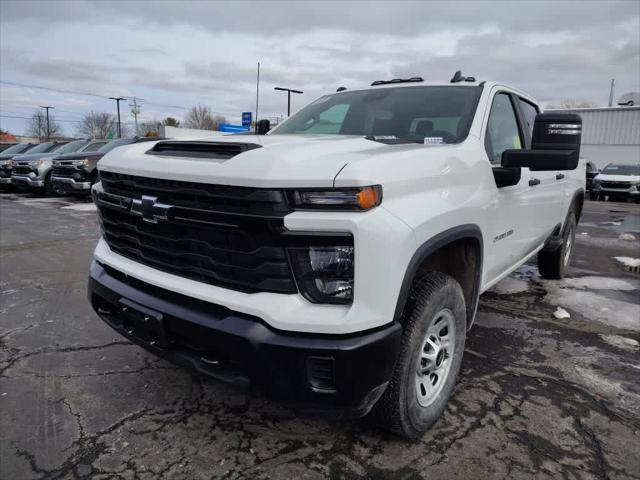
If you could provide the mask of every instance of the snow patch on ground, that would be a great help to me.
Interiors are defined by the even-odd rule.
[[[82,204],[78,204],[62,207],[62,209],[65,209],[79,211],[96,211],[96,207],[95,204],[91,203],[86,203]]]
[[[502,295],[508,295],[512,294],[521,293],[527,291],[529,286],[527,281],[509,276],[505,278],[493,286],[490,290],[491,292]]]
[[[551,305],[561,305],[566,308],[578,313],[588,319],[597,322],[607,325],[623,329],[640,330],[640,307],[636,304],[631,303],[609,298],[603,295],[588,291],[568,288],[559,288],[550,284],[547,295],[544,298],[544,302]]]
[[[552,284],[551,285],[562,288],[570,288],[584,290],[584,289],[603,290],[623,290],[627,291],[631,290],[640,289],[640,282],[631,280],[621,279],[611,277],[595,276],[584,276],[586,277],[572,278],[568,278],[557,281],[545,281],[546,285]]]
[[[502,295],[510,295],[525,292],[528,290],[530,282],[539,280],[539,273],[536,267],[534,267],[527,265],[521,265],[507,277],[496,284],[489,290],[490,292]]]
[[[566,310],[561,307],[557,307],[556,311],[554,312],[554,316],[558,319],[570,318],[570,315]]]
[[[639,342],[633,339],[617,335],[600,335],[603,340],[613,346],[624,349],[631,350],[635,350],[639,348],[640,344]]]
[[[640,258],[624,257],[625,256],[621,257],[614,257],[614,261],[615,260],[620,263],[624,266],[628,268],[636,268],[640,267]]]
[[[618,238],[619,240],[630,241],[635,241],[636,239],[636,238],[633,234],[627,233],[621,233]]]

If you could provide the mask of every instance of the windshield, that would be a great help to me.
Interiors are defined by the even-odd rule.
[[[453,86],[417,86],[374,89],[342,93],[324,96],[318,99],[298,112],[273,131],[272,134],[328,134],[370,136],[388,136],[420,143],[457,143],[467,137],[481,91],[479,87]]]
[[[610,164],[605,167],[601,172],[602,174],[611,175],[640,175],[640,164],[634,165],[624,165]]]
[[[57,145],[53,142],[46,142],[40,144],[29,150],[26,153],[30,154],[35,153],[41,153],[49,151],[54,145]]]
[[[77,151],[89,142],[86,140],[79,140],[64,144],[61,146],[51,151],[57,154],[63,154],[75,152]]]
[[[98,150],[102,147],[108,142],[106,141],[95,141],[90,143],[80,150],[83,152],[93,152]]]
[[[133,142],[135,140],[131,139],[117,139],[119,140],[114,140],[109,142],[98,150],[100,152],[106,153],[119,146],[125,145]]]
[[[24,152],[34,145],[31,144],[17,144],[8,148],[1,152],[1,155],[14,154],[20,153]]]

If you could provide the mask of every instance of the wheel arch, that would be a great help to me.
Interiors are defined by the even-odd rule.
[[[403,313],[411,287],[416,279],[429,271],[439,271],[452,276],[460,283],[465,295],[467,314],[467,328],[471,328],[476,312],[480,293],[483,264],[483,255],[484,249],[482,233],[480,227],[474,224],[464,224],[446,230],[432,237],[423,243],[416,251],[412,257],[405,272],[394,314],[394,320],[399,322]],[[446,255],[452,253],[452,249],[462,249],[463,255]],[[464,274],[469,272],[469,266],[473,266],[474,275],[470,278]]]

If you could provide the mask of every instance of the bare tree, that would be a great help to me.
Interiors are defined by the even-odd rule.
[[[180,121],[179,121],[173,117],[169,117],[171,116],[167,117],[163,120],[162,124],[166,126],[180,127]]]
[[[36,110],[27,124],[27,132],[30,136],[37,137],[41,140],[48,138],[47,131],[47,121],[46,114],[40,110]],[[53,138],[62,134],[62,127],[55,121],[55,117],[51,114],[49,116],[49,137]]]
[[[592,102],[586,101],[578,101],[574,99],[564,99],[559,102],[560,103],[547,105],[547,109],[567,109],[584,108],[588,108],[597,107],[598,105]]]
[[[205,106],[199,105],[191,108],[187,113],[185,117],[184,123],[187,129],[188,128],[210,130],[217,130],[220,123],[224,123],[226,119],[222,116],[214,116],[209,108]]]
[[[88,138],[113,138],[117,137],[117,118],[115,115],[105,112],[91,112],[85,115],[80,122],[77,128],[78,135]],[[125,125],[121,125],[122,135],[123,137],[127,135],[128,131],[127,127]]]

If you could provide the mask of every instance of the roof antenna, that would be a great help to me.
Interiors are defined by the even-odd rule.
[[[465,80],[465,78],[466,77],[462,76],[461,70],[457,70],[459,71],[456,71],[453,77],[450,81],[450,83],[457,83]]]
[[[347,88],[343,86],[339,87],[336,91],[337,92],[341,92],[347,90]]]

